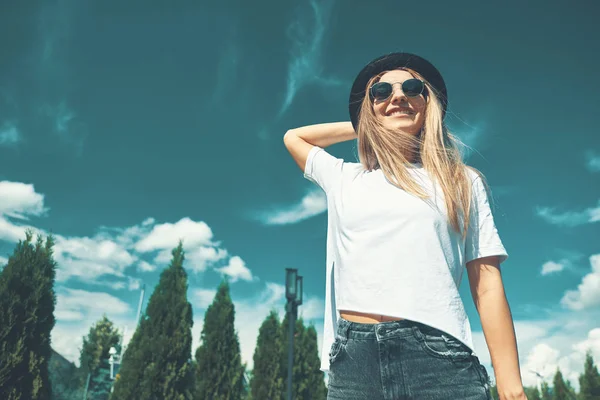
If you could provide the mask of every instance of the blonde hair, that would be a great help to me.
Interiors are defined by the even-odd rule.
[[[439,184],[443,193],[449,221],[454,230],[465,238],[468,229],[471,210],[472,180],[466,170],[470,169],[483,178],[482,174],[475,169],[464,164],[460,150],[462,143],[459,139],[450,133],[443,120],[442,107],[435,90],[426,80],[415,71],[407,68],[402,68],[417,78],[424,81],[428,92],[424,123],[420,133],[413,135],[400,131],[391,130],[385,127],[375,114],[368,90],[385,72],[376,75],[368,82],[362,102],[357,126],[359,159],[364,168],[369,171],[377,169],[381,169],[387,180],[396,186],[422,199],[428,199],[429,195],[412,177],[407,168],[409,163],[420,162],[435,183]]]

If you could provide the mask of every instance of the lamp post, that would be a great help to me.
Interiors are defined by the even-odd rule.
[[[116,374],[115,373],[114,368],[115,364],[120,365],[121,361],[121,355],[117,354],[117,349],[116,351],[115,347],[111,347],[109,351],[110,377],[111,381],[114,381]],[[111,386],[111,393],[113,392],[114,388],[114,382]]]
[[[289,329],[288,352],[288,365],[287,388],[287,399],[292,400],[292,380],[293,358],[294,340],[295,322],[296,322],[298,306],[302,304],[303,296],[303,277],[297,275],[297,269],[286,268],[286,300],[287,298],[286,310],[288,314]]]

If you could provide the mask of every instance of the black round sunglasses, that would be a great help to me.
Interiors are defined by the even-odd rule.
[[[369,91],[371,99],[379,101],[387,100],[393,94],[393,85],[396,83],[382,82],[377,82],[371,86]],[[401,85],[402,91],[407,97],[416,97],[422,94],[426,95],[426,89],[423,81],[419,79],[414,78],[405,80]]]

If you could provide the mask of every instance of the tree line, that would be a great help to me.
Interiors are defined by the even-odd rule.
[[[228,281],[222,281],[212,302],[205,312],[199,346],[192,357],[192,307],[187,298],[187,274],[184,268],[185,255],[181,243],[173,249],[171,263],[163,270],[132,337],[126,347],[115,380],[110,378],[109,351],[111,347],[121,354],[122,334],[105,315],[90,328],[82,343],[78,368],[52,349],[50,335],[56,321],[54,315],[56,300],[54,284],[57,265],[53,257],[54,239],[50,235],[44,240],[40,235],[34,243],[32,232],[28,231],[25,240],[19,241],[0,274],[0,398],[8,400],[61,400],[82,399],[107,400],[181,400],[202,399],[245,400],[286,399],[288,328],[287,314],[280,322],[277,310],[272,310],[260,327],[254,352],[252,370],[242,361],[238,335],[234,328],[235,312]],[[316,329],[299,318],[295,326],[292,399],[326,400],[327,391],[319,360]],[[579,379],[580,391],[576,392],[558,368],[552,382],[543,382],[539,391],[537,387],[526,387],[528,400],[600,400],[600,374],[589,352]],[[496,390],[492,387],[493,398],[498,398]]]
[[[288,328],[287,314],[281,322],[274,308],[260,326],[251,369],[242,361],[238,335],[234,327],[235,310],[227,280],[221,281],[214,298],[205,313],[199,346],[192,355],[193,308],[187,299],[188,280],[184,266],[185,256],[181,241],[173,250],[170,264],[163,270],[131,339],[126,347],[115,380],[110,377],[109,352],[112,346],[120,355],[123,335],[105,314],[91,327],[81,346],[78,367],[52,349],[50,335],[56,321],[54,315],[56,300],[54,284],[57,265],[53,257],[54,239],[50,235],[44,240],[40,235],[34,243],[32,232],[28,231],[25,240],[19,241],[0,274],[0,398],[4,400],[56,399],[67,400],[84,398],[97,400],[170,399],[176,400],[217,399],[239,400],[262,399],[284,399],[286,395]],[[316,330],[313,325],[305,326],[303,319],[297,319],[295,329],[293,375],[293,399],[326,399],[326,386],[318,355]]]

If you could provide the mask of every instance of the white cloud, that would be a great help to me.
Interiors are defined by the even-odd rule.
[[[138,264],[138,270],[144,272],[151,272],[156,270],[156,266],[149,263],[143,260],[141,260]]]
[[[85,282],[92,282],[96,279],[104,275],[123,277],[125,269],[133,264],[137,261],[137,257],[131,253],[121,245],[113,241],[101,238],[76,237],[66,238],[56,234],[56,243],[54,249],[54,257],[58,265],[57,272],[57,281],[63,282],[72,277],[76,277]]]
[[[212,245],[212,241],[213,233],[209,226],[203,221],[197,222],[185,217],[174,224],[168,223],[159,224],[154,226],[151,232],[136,244],[135,249],[139,252],[148,252],[157,250],[172,249],[176,247],[180,239],[183,240],[183,247],[187,249],[195,246]]]
[[[21,136],[17,127],[13,122],[5,122],[0,129],[0,146],[8,146],[13,145],[17,143],[21,140]]]
[[[269,211],[260,213],[257,217],[264,225],[283,225],[296,223],[320,214],[327,210],[327,201],[324,192],[320,189],[311,189],[301,200],[299,203],[288,206],[279,207]]]
[[[600,306],[600,254],[590,256],[591,272],[584,276],[581,282],[576,290],[568,290],[564,295],[560,303],[565,307],[572,310],[578,310]]]
[[[18,182],[4,181],[0,181],[0,240],[15,242],[24,238],[26,229],[31,229],[35,234],[39,231],[33,227],[25,224],[12,222],[12,219],[27,221],[30,216],[41,216],[45,215],[48,209],[44,206],[44,196],[36,192],[33,185]]]
[[[4,257],[5,256],[0,256],[0,265],[2,265],[2,266],[8,263],[8,258]]]
[[[228,252],[224,249],[215,247],[199,246],[186,252],[186,268],[197,273],[205,271],[210,266],[228,257]],[[230,260],[230,264],[234,258],[240,258],[236,256]]]
[[[565,263],[558,263],[553,261],[549,261],[545,263],[544,263],[541,270],[541,275],[545,276],[546,275],[563,271],[565,267]]]
[[[238,256],[230,257],[229,264],[224,267],[215,269],[225,275],[229,276],[231,282],[235,282],[240,279],[246,281],[252,281],[253,277],[251,272],[246,266],[244,261]]]
[[[537,207],[536,212],[537,215],[551,224],[562,226],[572,227],[590,223],[594,223],[600,221],[600,200],[596,207],[591,207],[581,211],[573,211],[557,212],[554,208],[544,207]]]
[[[0,181],[0,215],[22,220],[28,220],[28,215],[39,216],[45,214],[47,210],[44,206],[44,196],[36,192],[33,185],[19,182],[4,181]]]
[[[590,151],[586,153],[586,164],[589,171],[594,172],[600,172],[600,154]]]
[[[125,274],[130,267],[137,266],[137,271],[150,272],[157,269],[156,264],[167,266],[172,258],[172,251],[182,239],[186,255],[185,267],[194,272],[203,272],[209,267],[221,267],[219,271],[237,279],[252,280],[252,273],[239,256],[230,257],[229,253],[218,242],[214,242],[212,230],[205,222],[183,218],[175,223],[156,224],[154,218],[147,218],[141,224],[123,228],[101,227],[93,237],[70,237],[54,234],[55,241],[54,256],[57,263],[57,281],[64,282],[70,279],[76,279],[86,283],[102,285],[117,289],[128,288],[132,290],[139,288],[139,281]],[[26,229],[31,229],[34,234],[48,235],[46,232],[24,224],[17,224],[11,220],[26,220],[31,216],[44,216],[48,210],[44,205],[44,195],[35,192],[33,185],[18,182],[0,181],[0,240],[15,242],[24,238]],[[147,252],[157,252],[153,265],[142,258]],[[119,281],[101,280],[108,277],[118,277]]]

